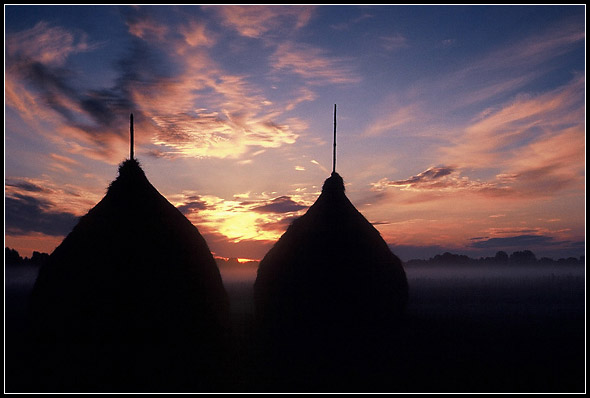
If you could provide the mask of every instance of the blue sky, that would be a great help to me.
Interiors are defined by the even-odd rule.
[[[433,247],[475,256],[513,250],[519,241],[538,254],[557,258],[585,254],[585,6],[307,6],[5,6],[5,242],[27,256],[34,250],[50,252],[73,226],[71,220],[86,213],[104,194],[106,187],[116,176],[116,165],[128,156],[128,116],[133,111],[136,123],[136,154],[151,182],[197,226],[217,256],[260,259],[292,220],[312,204],[331,168],[333,104],[338,104],[338,172],[344,177],[349,198],[403,258],[429,258]]]

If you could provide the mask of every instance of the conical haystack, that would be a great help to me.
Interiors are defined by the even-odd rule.
[[[398,323],[408,300],[408,289],[406,277],[400,259],[394,255],[378,232],[351,203],[345,195],[343,179],[334,172],[325,182],[320,196],[304,215],[292,223],[284,234],[261,262],[254,288],[257,315],[263,329],[271,339],[297,350],[303,345],[324,347],[328,344],[335,344],[337,349],[347,349],[337,345],[344,342],[348,346],[367,338],[371,339]]]
[[[216,368],[222,355],[229,303],[216,263],[204,239],[190,222],[150,184],[136,160],[130,159],[120,165],[118,178],[111,184],[105,197],[79,221],[73,230],[55,250],[39,274],[30,301],[30,309],[33,338],[38,350],[38,368],[40,388],[71,390],[121,390],[146,391],[188,389],[211,386],[211,370]]]

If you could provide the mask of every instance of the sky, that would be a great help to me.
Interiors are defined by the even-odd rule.
[[[347,196],[402,260],[428,258],[446,251],[477,257],[526,249],[554,259],[585,255],[585,6],[337,6],[333,5],[123,6],[5,6],[5,160],[5,245],[28,257],[33,251],[52,252],[82,216],[98,202],[117,175],[117,166],[129,156],[129,114],[135,114],[135,154],[151,183],[199,229],[215,256],[261,259],[291,223],[313,204],[332,168],[333,109],[337,103],[337,172],[344,178]]]

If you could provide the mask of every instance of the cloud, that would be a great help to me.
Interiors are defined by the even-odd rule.
[[[307,82],[314,85],[343,84],[351,84],[361,82],[361,77],[355,71],[350,61],[343,58],[330,57],[321,49],[304,44],[291,42],[283,42],[277,46],[276,50],[270,58],[271,66],[276,72],[287,71],[299,75]]]
[[[200,232],[206,241],[210,250],[211,250],[214,255],[229,258],[239,258],[262,259],[272,247],[277,240],[264,240],[246,239],[238,241],[234,241],[228,240],[226,236],[213,232],[205,231],[198,227]]]
[[[470,179],[461,175],[459,170],[448,166],[442,166],[438,167],[431,167],[417,175],[401,180],[397,180],[391,181],[385,178],[371,184],[373,190],[380,191],[393,187],[398,188],[404,191],[412,191],[425,192],[432,191],[444,193],[473,193],[495,197],[508,195],[512,193],[510,187],[498,182],[484,182]],[[429,200],[429,198],[422,198],[422,200]]]
[[[208,6],[203,8],[214,12],[221,18],[222,24],[233,29],[243,36],[251,38],[260,38],[277,30],[290,30],[295,31],[307,25],[313,14],[315,7],[311,6],[297,6],[259,5],[255,6],[251,5],[232,5],[230,6]]]
[[[54,206],[50,201],[31,196],[20,194],[16,194],[5,199],[5,212],[6,234],[15,236],[26,235],[34,232],[38,232],[52,236],[63,236],[69,233],[77,222],[79,217],[71,213],[53,210]]]
[[[406,37],[400,34],[397,34],[392,36],[382,36],[378,39],[380,39],[382,48],[386,51],[390,52],[404,48],[408,48],[408,41]]]
[[[567,85],[546,93],[534,96],[528,95],[521,95],[498,109],[487,113],[464,129],[451,145],[445,145],[438,150],[442,161],[451,159],[457,168],[476,170],[500,170],[490,183],[497,186],[509,187],[513,196],[525,198],[551,196],[566,189],[583,187],[585,149],[584,96],[584,80],[581,76],[575,78]]]
[[[258,194],[248,193],[245,202],[243,194],[234,195],[234,199],[229,200],[212,195],[198,195],[192,192],[186,192],[169,198],[175,205],[200,231],[217,236],[223,236],[229,242],[237,243],[243,241],[276,241],[286,229],[292,220],[300,215],[311,203],[299,195],[272,197],[268,194]]]
[[[48,188],[43,187],[36,183],[30,181],[19,179],[8,178],[5,182],[5,187],[12,187],[17,188],[21,191],[30,192],[40,193],[44,193],[51,192]]]
[[[272,200],[270,203],[252,208],[253,211],[265,213],[285,213],[296,212],[307,208],[307,206],[301,204],[294,201],[288,196],[282,196]]]
[[[100,44],[90,44],[84,34],[79,34],[75,35],[62,28],[54,26],[50,26],[47,22],[41,22],[37,23],[33,28],[19,32],[7,35],[5,43],[6,59],[11,61],[11,67],[18,67],[21,65],[26,65],[32,62],[41,64],[50,65],[55,67],[64,65],[66,60],[70,55],[95,49]]]
[[[75,35],[59,27],[53,27],[46,23],[41,22],[31,29],[9,35],[7,39],[7,52],[6,67],[7,105],[18,111],[25,121],[35,124],[39,120],[48,121],[56,125],[47,138],[57,143],[65,141],[58,136],[70,133],[79,140],[81,146],[95,146],[95,152],[109,152],[112,141],[119,136],[113,126],[120,120],[121,108],[132,109],[131,102],[122,92],[111,90],[86,90],[78,88],[75,82],[76,74],[66,67],[68,57],[82,51],[89,51],[98,47],[87,43],[83,34]]]
[[[521,94],[498,106],[486,109],[474,118],[470,124],[441,135],[448,139],[437,146],[435,159],[444,166],[431,168],[411,177],[395,180],[384,178],[372,184],[373,190],[382,191],[389,188],[396,188],[402,191],[420,193],[421,197],[404,198],[414,203],[435,200],[454,194],[472,193],[486,197],[513,200],[525,200],[554,197],[575,190],[581,192],[584,186],[585,160],[584,76],[574,75],[573,79],[565,85],[541,94]],[[414,127],[411,122],[424,123],[425,118],[420,116],[420,111],[407,108],[406,117],[396,114],[379,118],[365,130],[363,136],[376,136],[401,126],[405,131]]]
[[[131,89],[134,99],[142,110],[146,119],[152,122],[146,127],[153,137],[152,143],[155,147],[150,151],[158,156],[179,157],[199,157],[238,158],[254,147],[275,148],[296,142],[299,127],[286,120],[280,121],[283,110],[272,106],[259,87],[249,82],[247,77],[226,73],[212,58],[206,50],[215,43],[215,39],[205,28],[202,22],[192,21],[181,30],[181,39],[170,40],[159,50],[168,55],[169,62],[173,62],[177,71],[170,77],[165,76],[149,84],[136,85]]]
[[[386,111],[385,115],[380,116],[367,127],[363,133],[363,136],[368,136],[368,137],[381,135],[386,132],[399,128],[406,127],[411,123],[422,119],[423,112],[417,104],[409,104],[411,105],[399,106],[393,106]]]
[[[474,242],[469,245],[470,248],[477,249],[504,250],[508,251],[528,249],[539,255],[549,256],[555,258],[566,257],[574,255],[583,255],[585,248],[585,242],[565,240],[556,240],[554,236],[544,235],[526,234],[506,237],[496,237]]]
[[[420,173],[416,176],[410,177],[409,179],[398,181],[391,181],[389,185],[396,186],[415,186],[422,185],[425,183],[429,184],[433,181],[441,178],[451,174],[455,171],[452,167],[431,167],[426,170]]]
[[[169,32],[169,27],[157,21],[157,16],[152,13],[152,8],[148,7],[134,7],[132,8],[121,8],[123,14],[125,18],[125,22],[128,28],[129,33],[138,38],[150,41],[164,41],[164,40]]]
[[[200,46],[209,47],[213,46],[216,42],[216,40],[211,33],[207,31],[206,27],[204,23],[192,20],[194,21],[189,21],[187,25],[181,27],[180,32],[184,37],[184,39],[189,46],[194,47]]]
[[[545,245],[553,245],[563,243],[561,242],[555,242],[553,238],[554,237],[538,235],[519,235],[517,236],[498,238],[481,239],[475,242],[471,243],[470,247],[479,248],[491,248],[514,247],[524,248]]]
[[[361,15],[353,19],[339,23],[330,25],[331,28],[338,31],[343,31],[351,29],[353,26],[358,24],[364,21],[369,20],[375,17],[374,15],[366,12],[363,12]]]
[[[68,184],[61,184],[53,183],[47,180],[40,179],[8,177],[5,182],[6,219],[11,219],[11,231],[29,231],[34,224],[35,217],[39,217],[39,224],[47,228],[46,221],[49,217],[54,217],[58,220],[67,221],[71,219],[70,215],[75,218],[84,215],[99,199],[100,195],[85,191],[81,188],[72,186]],[[27,209],[31,210],[30,215],[26,214]],[[36,232],[44,232],[40,230]]]
[[[197,211],[209,209],[207,202],[203,200],[198,196],[187,197],[187,201],[183,204],[176,207],[180,210],[185,216],[189,214]]]
[[[317,97],[316,93],[307,87],[302,86],[302,87],[297,88],[295,92],[293,93],[293,97],[285,108],[288,111],[295,109],[297,105],[304,102],[308,102],[314,101]]]
[[[15,109],[31,123],[41,116],[55,124],[47,138],[59,146],[64,152],[115,163],[125,156],[129,113],[134,112],[136,129],[136,152],[161,157],[239,157],[256,147],[275,148],[295,142],[303,125],[295,119],[280,120],[284,109],[274,107],[262,94],[262,90],[247,81],[246,77],[226,73],[216,64],[205,50],[215,44],[215,39],[200,21],[192,20],[180,27],[178,32],[166,34],[166,41],[160,40],[166,31],[156,15],[148,15],[143,8],[127,8],[124,13],[132,38],[126,52],[115,63],[117,76],[111,88],[89,89],[76,80],[76,74],[67,68],[67,57],[81,50],[88,51],[94,47],[62,28],[53,28],[43,23],[28,31],[17,33],[7,38],[7,61],[6,90],[7,105]],[[298,102],[314,99],[312,91],[304,90]],[[52,45],[46,48],[36,42],[47,42],[46,36],[52,39]],[[37,46],[40,50],[26,49]]]
[[[503,95],[509,94],[513,95],[530,83],[553,71],[555,67],[555,62],[565,59],[564,55],[580,47],[585,39],[583,19],[570,19],[566,18],[546,27],[541,33],[534,34],[493,50],[449,74],[432,79],[423,83],[432,91],[453,95],[453,100],[444,104],[454,109],[461,108],[498,98]],[[480,78],[485,75],[485,79]]]

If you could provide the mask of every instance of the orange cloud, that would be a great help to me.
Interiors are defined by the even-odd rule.
[[[10,177],[5,182],[5,198],[31,198],[36,201],[43,201],[45,210],[58,213],[70,213],[76,216],[82,216],[101,199],[101,193],[93,193],[71,184],[57,184],[47,179],[35,178],[16,178]]]
[[[243,241],[276,241],[286,229],[290,221],[303,213],[311,203],[300,195],[273,197],[269,194],[262,194],[255,196],[249,192],[244,200],[244,194],[237,194],[234,199],[228,200],[212,195],[198,195],[187,191],[180,195],[176,195],[171,199],[192,223],[207,233],[224,236],[228,241],[236,243]]]
[[[194,47],[202,46],[209,47],[213,46],[216,42],[212,34],[206,30],[205,24],[195,21],[189,21],[187,25],[181,27],[180,32],[184,37],[185,41],[189,46]]]
[[[132,9],[127,12],[129,32],[146,42],[134,41],[132,50],[118,64],[120,76],[115,87],[101,90],[80,89],[70,74],[65,73],[61,66],[71,54],[93,48],[81,39],[60,28],[52,28],[42,22],[33,29],[7,38],[7,52],[9,56],[6,83],[7,104],[17,111],[28,123],[38,123],[39,118],[54,125],[38,131],[51,131],[46,138],[66,153],[80,155],[114,164],[127,155],[128,114],[133,111],[136,122],[136,154],[147,153],[156,156],[237,158],[257,148],[274,148],[294,143],[306,125],[296,118],[281,119],[284,113],[292,108],[293,104],[275,105],[264,96],[261,89],[249,82],[246,77],[225,73],[205,50],[215,44],[215,40],[202,23],[192,20],[180,28],[179,35],[167,36],[167,29],[154,18],[140,10],[137,14]],[[151,50],[155,44],[170,57],[166,58]],[[312,93],[301,90],[301,101],[309,100]],[[161,70],[176,70],[176,74],[161,73]]]

